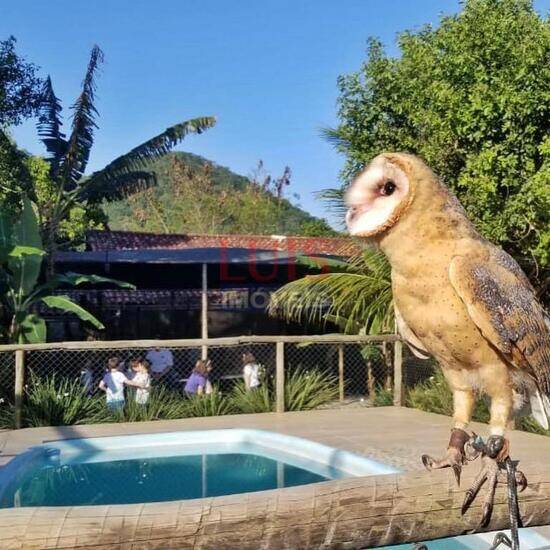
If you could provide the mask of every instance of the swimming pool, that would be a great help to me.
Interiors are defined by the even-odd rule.
[[[30,449],[17,457],[0,471],[0,508],[9,508],[33,506],[65,506],[119,504],[181,500],[250,492],[289,487],[345,477],[392,473],[398,470],[364,457],[300,438],[259,430],[231,430],[218,430],[78,439],[47,443]]]
[[[300,438],[262,430],[226,429],[78,439],[49,442],[29,449],[0,469],[0,508],[80,506],[163,502],[253,492],[314,483],[346,477],[396,473],[397,469],[362,456]],[[490,548],[494,533],[482,533],[427,542],[429,550],[480,550]],[[521,550],[540,548],[549,545],[550,541],[530,529],[520,529]],[[386,550],[409,550],[411,544],[386,547]]]

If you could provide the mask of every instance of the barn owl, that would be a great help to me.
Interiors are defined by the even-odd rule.
[[[415,354],[436,358],[452,391],[454,411],[450,441],[445,456],[438,460],[426,455],[421,458],[428,469],[452,466],[458,483],[466,455],[472,450],[472,437],[466,430],[471,418],[477,389],[490,397],[490,435],[485,443],[473,446],[482,452],[482,469],[465,498],[464,509],[470,504],[483,484],[487,481],[487,491],[483,508],[482,524],[488,523],[500,466],[509,455],[509,443],[505,436],[508,423],[519,408],[529,406],[533,415],[544,428],[548,428],[550,415],[550,323],[527,278],[516,263],[508,254],[479,235],[456,198],[422,160],[410,154],[387,153],[376,157],[352,183],[346,193],[347,211],[346,222],[351,235],[365,239],[378,246],[386,255],[391,265],[391,276],[396,320],[400,334]],[[517,479],[523,489],[526,484],[525,477],[518,471]]]

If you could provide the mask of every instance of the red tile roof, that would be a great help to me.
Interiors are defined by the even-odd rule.
[[[140,232],[112,231],[98,231],[94,230],[87,233],[87,249],[93,251],[141,250],[160,249],[219,248],[243,248],[259,250],[269,250],[288,251],[294,253],[331,255],[340,256],[351,256],[360,250],[356,242],[346,237],[317,237],[246,235],[215,235],[193,234],[159,234]]]

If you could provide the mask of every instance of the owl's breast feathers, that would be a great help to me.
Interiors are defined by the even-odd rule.
[[[466,307],[469,315],[483,336],[505,359],[511,365],[526,372],[533,378],[541,392],[550,396],[550,320],[537,300],[533,289],[518,265],[508,254],[490,244],[490,250],[488,258],[456,256],[452,259],[449,268],[449,279],[454,289]]]

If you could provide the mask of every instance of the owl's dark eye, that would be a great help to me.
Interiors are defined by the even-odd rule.
[[[387,196],[392,195],[396,188],[396,186],[394,182],[390,180],[385,183],[381,189],[382,194]]]

